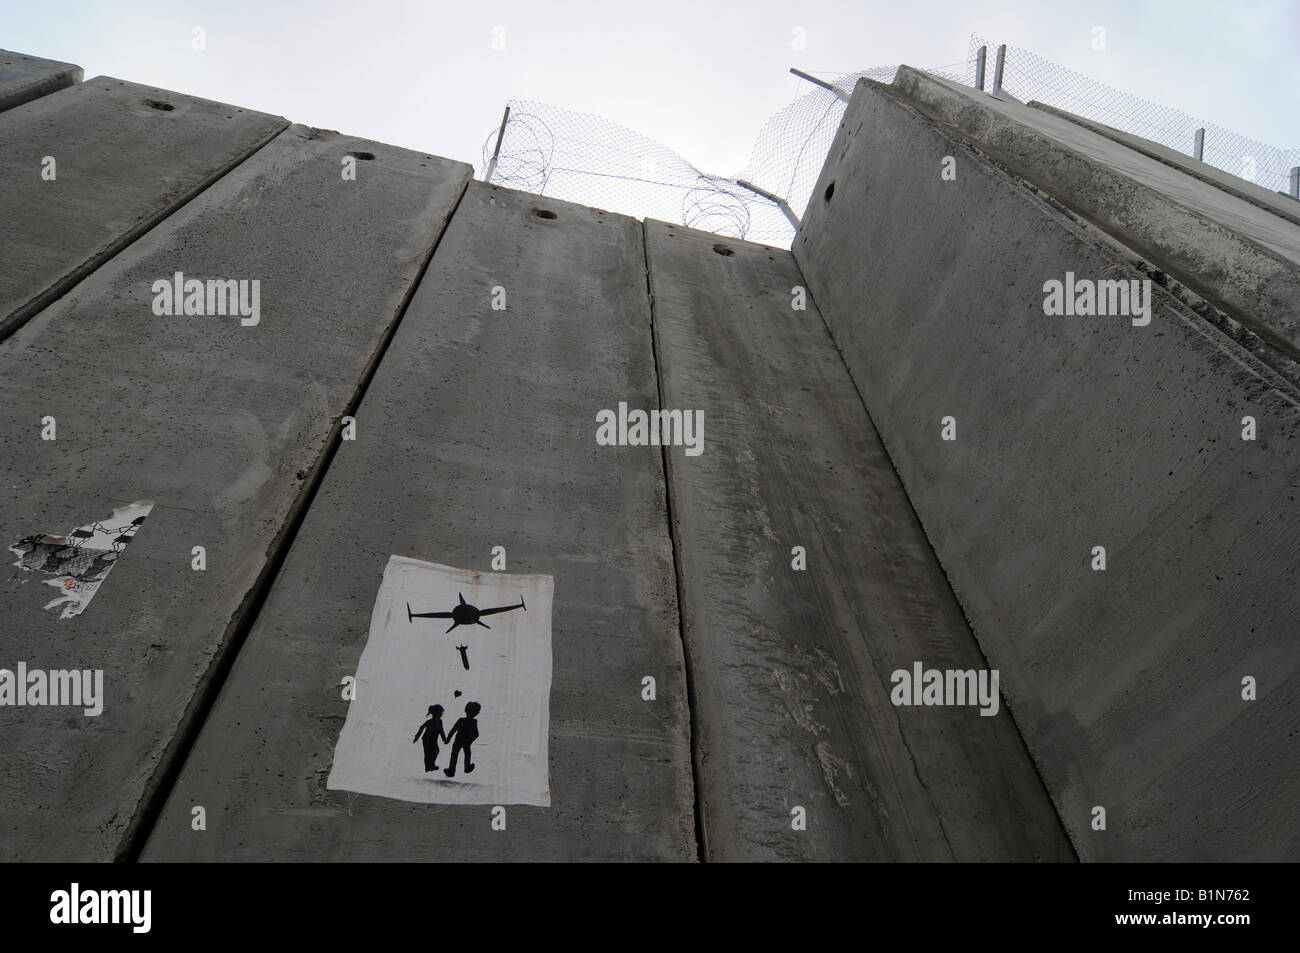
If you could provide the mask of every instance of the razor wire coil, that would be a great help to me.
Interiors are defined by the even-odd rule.
[[[833,91],[811,84],[809,90],[769,118],[757,135],[747,167],[735,177],[707,174],[666,146],[608,119],[534,101],[512,100],[504,130],[495,127],[483,142],[481,176],[489,170],[492,183],[641,218],[656,218],[735,237],[789,248],[795,228],[777,204],[739,184],[742,179],[784,199],[798,218],[803,214],[843,116],[846,103]],[[1195,130],[1205,128],[1203,162],[1277,192],[1288,190],[1290,168],[1300,165],[1300,149],[1283,151],[1118,90],[1050,62],[1026,50],[1007,47],[1001,88],[1023,102],[1037,101],[1189,154]],[[966,60],[926,71],[970,87],[976,83],[976,54],[981,45],[988,49],[986,88],[990,87],[996,46],[972,34]],[[826,82],[848,97],[861,77],[890,84],[898,69],[897,65],[843,73]]]

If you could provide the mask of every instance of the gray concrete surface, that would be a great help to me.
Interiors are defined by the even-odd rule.
[[[696,855],[687,704],[661,457],[657,447],[596,445],[596,413],[603,408],[657,406],[641,227],[634,219],[477,183],[471,183],[359,408],[357,442],[341,445],[290,553],[143,854],[144,861],[301,859],[347,861],[687,860]],[[426,805],[325,789],[345,710],[340,679],[356,671],[384,565],[391,553],[484,571],[496,545],[506,547],[506,572],[554,575],[550,808],[508,806],[505,831],[493,831],[489,807]],[[207,808],[208,830],[191,831],[192,805]],[[648,674],[657,680],[657,700],[643,701],[641,679]],[[492,288],[505,288],[507,310],[491,310]]]
[[[283,118],[101,76],[0,114],[0,220],[4,223],[0,238],[0,341],[127,245],[239,163],[288,125]],[[46,156],[54,158],[53,180],[42,178]]]
[[[0,346],[0,525],[9,542],[34,533],[63,533],[127,500],[152,499],[157,506],[85,613],[68,621],[43,608],[50,591],[37,574],[10,567],[0,573],[1,667],[103,669],[106,698],[102,715],[92,719],[57,708],[0,707],[0,859],[107,860],[127,852],[145,806],[187,728],[210,675],[245,620],[251,600],[340,414],[346,410],[471,173],[467,165],[295,125],[27,323]],[[260,280],[260,324],[244,327],[237,316],[155,316],[151,283],[179,271],[193,277]],[[351,183],[340,178],[341,158],[354,151],[372,153]],[[96,97],[113,113],[137,110],[132,98]],[[191,569],[191,548],[206,546],[206,572]],[[56,417],[57,440],[41,440],[41,419]],[[189,134],[191,147],[217,132],[200,122]],[[179,169],[211,159],[182,154]]]
[[[73,64],[51,60],[7,50],[0,49],[0,112],[81,82],[84,75],[82,68]]]
[[[1139,278],[1132,257],[988,159],[949,127],[939,127],[887,89],[861,81],[854,93],[793,249],[986,656],[1002,673],[1002,689],[1082,860],[1298,860],[1300,821],[1293,807],[1300,776],[1300,659],[1294,647],[1299,610],[1296,488],[1300,485],[1300,392],[1156,286],[1151,325],[1135,328],[1127,318],[1047,317],[1043,310],[1043,282],[1065,275]],[[944,155],[956,158],[957,181],[943,181],[939,172]],[[1258,420],[1258,440],[1240,439],[1246,414]],[[1242,700],[1242,678],[1258,679],[1258,700]],[[941,440],[941,418],[956,418],[957,440]],[[1089,568],[1096,545],[1107,547],[1106,571]],[[1105,831],[1092,829],[1096,806],[1108,812]]]
[[[658,222],[645,223],[663,407],[704,410],[706,442],[702,455],[669,450],[669,486],[699,747],[701,809],[709,860],[883,861],[888,860],[1073,860],[1073,850],[1006,710],[987,718],[971,707],[897,707],[890,703],[891,673],[921,662],[928,668],[982,669],[984,661],[815,304],[793,311],[791,290],[804,282],[789,252]],[[807,830],[793,830],[791,812],[798,805],[807,811]],[[807,570],[791,568],[794,545],[806,547]]]
[[[1209,301],[1295,357],[1300,355],[1300,226],[1165,163],[1051,113],[1012,102],[999,101],[962,86],[907,67],[901,67],[892,86],[926,114],[977,142],[981,149],[1144,256],[1158,268],[1176,277]],[[1006,237],[990,231],[994,247]]]
[[[1041,110],[1069,121],[1162,162],[1296,224],[1300,224],[1300,202],[1247,180],[1236,174],[1231,174],[1157,142],[1082,117],[1037,101],[1027,103],[1030,108]],[[1247,169],[1239,170],[1243,176]]]

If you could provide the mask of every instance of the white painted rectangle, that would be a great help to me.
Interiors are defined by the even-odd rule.
[[[548,761],[549,697],[552,672],[551,615],[554,580],[549,574],[516,575],[470,571],[394,555],[386,565],[356,677],[355,693],[337,743],[328,788],[425,803],[550,805]],[[463,753],[457,760],[455,777],[445,776],[456,737],[452,733],[470,701],[482,706],[475,719],[478,735],[471,745],[473,772],[466,773]],[[443,705],[442,726],[451,741],[439,744],[438,771],[426,771],[424,739],[413,740],[433,705]],[[474,624],[451,618],[420,618],[414,613],[457,611],[465,619],[477,610],[499,609]],[[466,646],[467,671],[457,646]]]

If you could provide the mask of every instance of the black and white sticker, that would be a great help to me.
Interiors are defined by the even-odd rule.
[[[20,558],[13,564],[21,569],[52,576],[44,581],[58,590],[60,594],[43,608],[49,609],[64,605],[60,619],[74,618],[85,610],[153,508],[153,501],[136,501],[126,506],[115,508],[109,517],[74,528],[67,536],[37,535],[23,537],[8,549]]]

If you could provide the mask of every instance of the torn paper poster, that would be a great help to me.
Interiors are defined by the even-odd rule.
[[[65,604],[60,619],[68,619],[83,612],[154,506],[151,501],[137,501],[115,509],[107,519],[78,527],[66,536],[49,535],[24,537],[8,549],[20,557],[14,566],[55,576],[45,582],[60,589],[60,596],[45,605],[46,609]]]
[[[553,577],[468,571],[393,555],[386,565],[356,676],[354,696],[336,746],[327,788],[428,803],[550,806],[548,750]]]

